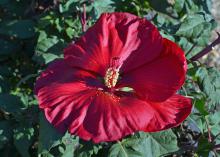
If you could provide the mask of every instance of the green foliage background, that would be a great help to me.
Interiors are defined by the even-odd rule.
[[[213,18],[210,12],[211,6],[211,0],[89,0],[85,1],[81,0],[62,0],[58,1],[38,0],[0,0],[0,157],[33,157],[37,156],[48,157],[128,157],[146,157],[169,156],[175,155],[180,156],[220,156],[218,150],[220,146],[220,72],[214,67],[209,67],[199,62],[191,62],[190,58],[196,54],[206,46],[210,40],[211,31],[216,27],[216,23]],[[82,33],[80,20],[80,16],[82,12],[82,5],[86,3],[88,26],[91,26],[95,22],[102,12],[111,12],[116,11],[129,12],[146,18],[156,25],[163,36],[172,40],[179,44],[184,50],[189,63],[189,68],[185,85],[179,92],[183,95],[192,97],[194,105],[194,109],[186,121],[178,127],[171,130],[155,133],[146,133],[140,132],[125,138],[121,141],[108,143],[94,144],[80,139],[67,133],[64,135],[59,134],[45,119],[44,115],[39,111],[37,102],[33,92],[34,83],[40,72],[46,68],[48,63],[52,61],[56,58],[62,57],[62,50],[69,43],[79,38]]]

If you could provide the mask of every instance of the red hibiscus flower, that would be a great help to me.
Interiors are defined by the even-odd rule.
[[[114,141],[122,138],[137,131],[154,132],[170,128],[178,125],[190,114],[192,106],[191,100],[175,93],[184,83],[187,66],[183,51],[176,44],[169,40],[161,37],[157,29],[147,20],[128,13],[103,13],[99,19],[79,40],[74,43],[69,45],[64,51],[64,59],[60,59],[55,61],[50,64],[46,71],[43,72],[36,82],[35,91],[38,98],[40,108],[44,111],[47,120],[62,132],[68,131],[72,134],[76,135],[85,140],[92,140],[96,143],[104,141]]]

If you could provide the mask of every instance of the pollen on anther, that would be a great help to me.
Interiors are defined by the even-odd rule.
[[[119,76],[120,60],[120,58],[118,57],[113,57],[110,61],[109,67],[106,71],[105,78],[104,76],[104,81],[105,85],[109,88],[111,88],[115,86],[118,80]]]
[[[117,82],[119,75],[119,70],[114,68],[108,68],[107,70],[104,78],[105,84],[108,88],[111,88],[115,86]]]

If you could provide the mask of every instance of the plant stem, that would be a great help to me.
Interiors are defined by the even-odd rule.
[[[189,60],[194,61],[195,61],[207,54],[211,51],[212,51],[213,47],[219,44],[220,44],[220,33],[217,32],[218,37],[216,38],[218,39],[214,40],[211,44],[206,47],[201,51]]]
[[[82,28],[82,32],[85,32],[86,30],[87,25],[86,14],[86,5],[84,2],[83,7],[83,13],[81,15],[81,19],[80,17]]]
[[[205,117],[205,121],[207,126],[208,136],[208,140],[211,144],[212,141],[211,130],[208,119],[206,118],[208,117]]]
[[[220,150],[220,144],[218,144],[214,146],[215,151],[216,150]]]

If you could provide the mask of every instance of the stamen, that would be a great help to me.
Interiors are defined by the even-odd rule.
[[[104,78],[105,84],[108,88],[111,88],[115,86],[119,77],[119,67],[120,69],[119,59],[118,57],[114,57],[114,59],[113,57],[110,63],[110,67],[107,70]]]

